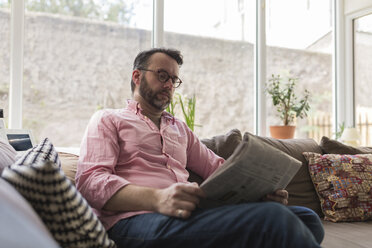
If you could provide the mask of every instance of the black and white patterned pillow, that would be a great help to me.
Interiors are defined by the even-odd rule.
[[[63,172],[55,162],[58,160],[58,155],[49,141],[45,140],[36,147],[31,149],[14,164],[10,166],[3,171],[2,177],[14,186],[28,201],[39,215],[58,243],[63,247],[116,247],[115,243],[109,239],[103,226],[86,201],[76,189],[74,185],[67,179]],[[43,148],[50,147],[50,150]],[[44,153],[45,149],[49,151]],[[42,149],[34,149],[38,147]]]
[[[50,140],[46,138],[36,146],[23,153],[22,154],[17,160],[14,164],[21,165],[29,165],[45,161],[51,161],[56,164],[59,168],[61,167],[61,163],[59,159],[58,154]]]

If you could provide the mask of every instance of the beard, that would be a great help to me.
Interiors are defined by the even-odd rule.
[[[150,104],[150,105],[159,110],[164,110],[168,107],[170,103],[172,98],[172,93],[168,90],[161,90],[155,91],[149,86],[148,82],[144,76],[141,80],[140,88],[139,89],[139,93],[144,100]],[[166,94],[168,97],[166,101],[163,96],[159,94]]]

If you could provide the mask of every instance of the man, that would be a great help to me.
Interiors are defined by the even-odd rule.
[[[279,190],[267,196],[265,202],[240,204],[210,209],[198,209],[198,202],[205,195],[197,184],[187,182],[188,176],[187,167],[205,179],[223,164],[224,160],[205,147],[185,124],[164,111],[171,101],[174,91],[182,82],[178,76],[183,60],[179,51],[168,49],[153,49],[139,53],[134,62],[131,85],[133,96],[126,109],[98,111],[91,119],[81,146],[80,156],[76,178],[77,187],[90,204],[108,231],[109,235],[120,247],[319,247],[324,235],[321,223],[318,216],[310,210],[302,207],[287,207],[288,191]]]

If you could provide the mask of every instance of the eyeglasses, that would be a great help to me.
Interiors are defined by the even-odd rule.
[[[167,71],[160,69],[156,71],[142,68],[138,68],[139,70],[148,71],[155,73],[157,73],[158,77],[158,80],[163,83],[166,83],[171,77],[172,81],[172,84],[174,88],[178,88],[182,83],[181,79],[176,76],[170,76]]]

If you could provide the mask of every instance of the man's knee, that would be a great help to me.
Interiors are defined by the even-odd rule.
[[[275,202],[263,202],[257,205],[257,209],[253,212],[254,219],[257,225],[261,225],[267,227],[265,228],[270,228],[271,231],[281,233],[285,230],[286,231],[294,231],[299,228],[301,229],[305,226],[307,226],[304,220],[294,212],[288,207],[279,203]],[[310,212],[307,216],[309,218],[308,222],[312,223],[316,223],[315,218],[317,217]],[[310,220],[314,216],[314,221]]]
[[[288,209],[288,207],[282,204],[275,202],[262,202],[259,207],[258,210],[259,211],[258,215],[266,217],[272,219],[281,218],[289,216],[293,217],[294,216],[292,212]]]
[[[314,211],[308,208],[299,206],[290,206],[289,209],[298,217],[302,220],[302,221],[309,229],[313,234],[318,243],[321,243],[325,235],[323,225],[320,218],[319,217]]]
[[[253,210],[253,221],[249,224],[255,225],[254,231],[256,236],[259,237],[260,235],[269,236],[270,239],[276,242],[280,242],[284,244],[288,247],[319,247],[316,243],[322,240],[321,233],[316,231],[319,229],[316,221],[317,216],[311,211],[307,211],[303,208],[303,213],[307,213],[310,220],[314,216],[313,226],[308,225],[287,206],[274,202],[263,202],[256,205],[256,209]]]

